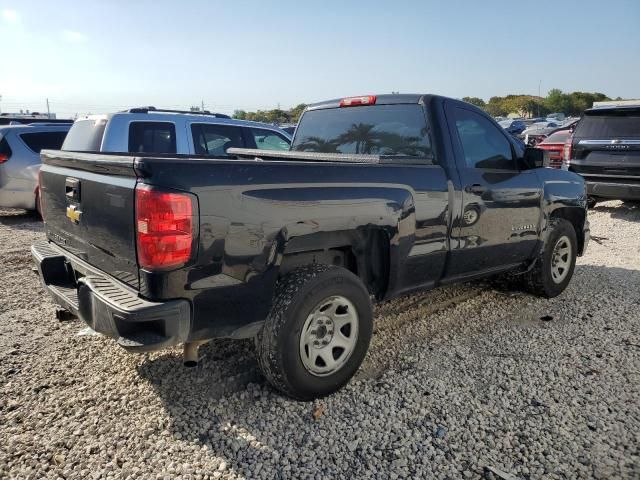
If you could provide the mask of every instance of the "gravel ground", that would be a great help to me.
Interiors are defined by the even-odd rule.
[[[507,479],[572,478],[640,478],[640,205],[609,201],[589,213],[594,239],[586,256],[581,258],[569,290],[551,302],[517,292],[493,290],[486,282],[450,287],[393,301],[376,307],[376,328],[369,354],[357,377],[344,390],[318,403],[301,403],[284,398],[269,387],[258,372],[251,342],[217,342],[203,348],[204,363],[196,369],[183,369],[178,349],[143,355],[130,355],[102,336],[78,336],[84,327],[79,321],[57,322],[54,308],[32,272],[28,246],[42,235],[42,225],[26,215],[0,211],[2,298],[0,304],[0,478],[402,478],[503,478]]]

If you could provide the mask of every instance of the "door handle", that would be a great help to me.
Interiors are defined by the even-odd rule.
[[[75,178],[67,177],[65,181],[65,196],[72,200],[80,201],[80,180]]]
[[[470,193],[481,194],[487,191],[487,188],[485,186],[478,184],[472,184],[474,185],[469,185],[465,187],[465,192]]]

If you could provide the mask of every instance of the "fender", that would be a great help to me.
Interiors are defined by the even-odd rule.
[[[587,198],[584,180],[581,176],[568,171],[544,168],[535,170],[543,185],[541,212],[540,238],[534,259],[528,270],[532,268],[536,261],[544,250],[550,233],[548,227],[551,218],[558,217],[565,218],[573,223],[578,240],[578,255],[582,255],[585,251],[589,233],[589,224],[587,218]]]

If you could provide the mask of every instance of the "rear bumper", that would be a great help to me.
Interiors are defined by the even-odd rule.
[[[150,302],[139,297],[138,293],[54,244],[46,241],[33,244],[31,249],[33,258],[44,286],[54,301],[77,316],[93,329],[115,339],[119,345],[130,351],[151,351],[184,342],[188,339],[191,326],[191,306],[189,301],[181,299],[162,302]]]
[[[586,181],[587,194],[591,196],[613,199],[628,200],[635,200],[640,199],[640,184],[636,183],[618,183],[597,181],[599,182]]]
[[[35,210],[35,191],[37,184],[22,180],[9,179],[9,181],[4,185],[0,186],[0,207],[11,208],[20,208],[28,210]]]

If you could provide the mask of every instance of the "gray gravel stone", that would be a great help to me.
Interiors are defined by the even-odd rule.
[[[57,322],[54,308],[32,271],[28,245],[42,237],[42,225],[30,217],[0,210],[0,229],[2,293],[0,304],[0,478],[226,479],[247,478],[499,478],[488,470],[488,466],[517,478],[640,478],[640,206],[608,201],[589,212],[593,237],[587,255],[579,260],[574,280],[563,296],[547,301],[515,291],[493,289],[487,282],[457,285],[377,305],[375,331],[368,357],[353,381],[344,390],[322,401],[327,406],[318,420],[313,419],[314,404],[295,402],[275,393],[259,375],[251,342],[215,342],[203,348],[204,363],[196,369],[183,369],[178,349],[132,356],[103,336],[75,335],[85,327],[79,321]]]

